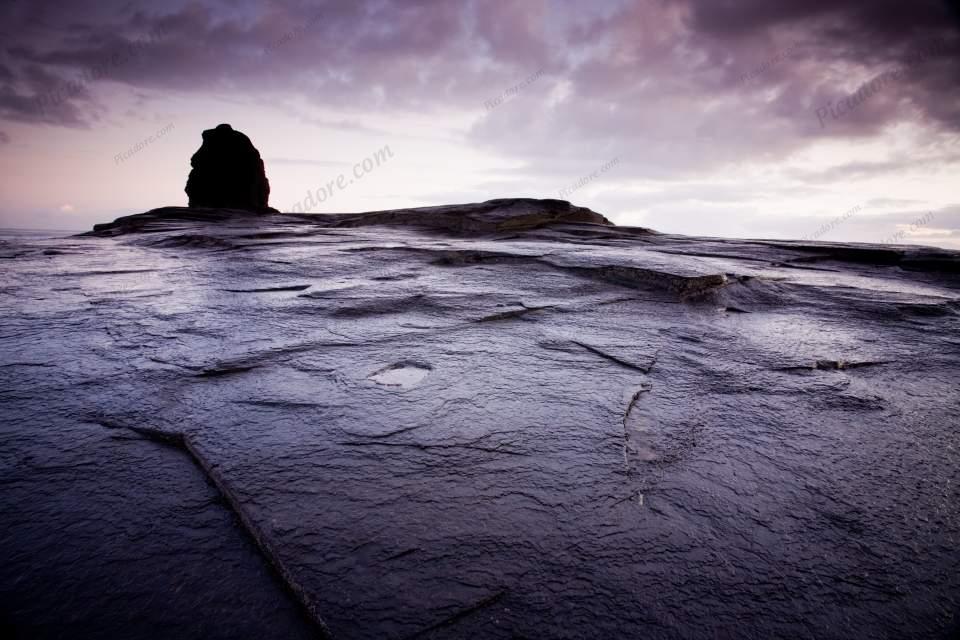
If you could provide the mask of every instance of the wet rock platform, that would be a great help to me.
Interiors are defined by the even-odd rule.
[[[325,217],[172,207],[126,218],[74,237],[5,236],[0,246],[1,509],[0,626],[21,637],[644,638],[950,638],[960,629],[960,253],[919,247],[692,238],[612,225],[597,213],[559,201],[517,200]]]

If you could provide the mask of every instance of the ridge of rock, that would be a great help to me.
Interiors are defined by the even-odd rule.
[[[281,224],[290,223],[315,225],[321,227],[356,227],[376,225],[398,225],[416,227],[426,227],[458,233],[484,233],[527,230],[557,224],[586,224],[614,226],[606,217],[587,208],[573,205],[569,201],[551,199],[507,198],[467,204],[376,211],[359,213],[309,214],[273,212],[268,222]],[[166,230],[185,221],[196,222],[223,223],[249,220],[252,212],[243,208],[163,207],[143,213],[120,217],[112,222],[95,225],[93,230],[84,235],[112,236],[128,233],[143,233]]]

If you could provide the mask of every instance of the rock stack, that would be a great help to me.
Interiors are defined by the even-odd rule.
[[[240,209],[266,213],[277,211],[269,207],[268,202],[270,188],[260,154],[246,135],[233,129],[230,124],[220,124],[214,129],[205,130],[202,135],[203,142],[200,148],[191,158],[191,169],[185,189],[189,199],[189,207],[202,207]]]

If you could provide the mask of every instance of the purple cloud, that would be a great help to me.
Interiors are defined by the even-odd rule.
[[[860,0],[666,0],[641,4],[609,0],[568,12],[545,0],[486,2],[436,0],[330,0],[320,3],[280,0],[268,4],[203,0],[171,3],[160,9],[149,3],[81,0],[65,7],[55,2],[7,3],[0,11],[7,47],[0,61],[0,119],[74,127],[89,126],[111,111],[97,100],[98,83],[109,81],[132,92],[147,89],[203,95],[212,91],[249,100],[301,103],[352,114],[478,110],[468,139],[482,148],[521,159],[542,171],[573,178],[610,157],[622,158],[624,175],[679,177],[748,161],[775,161],[822,139],[867,138],[901,122],[953,133],[960,127],[957,22],[944,3],[936,1]],[[500,108],[484,110],[482,105],[537,72],[539,79]],[[864,99],[856,98],[858,89],[902,69],[908,70]],[[354,116],[324,122],[371,130]],[[918,61],[917,57],[932,39],[942,46]]]

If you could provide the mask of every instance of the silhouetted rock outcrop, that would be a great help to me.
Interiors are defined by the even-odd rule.
[[[191,158],[191,170],[185,190],[189,198],[189,207],[210,207],[273,212],[268,203],[270,189],[263,162],[258,151],[246,135],[233,129],[229,124],[221,124],[214,129],[206,130],[202,134],[203,142],[200,148]]]

